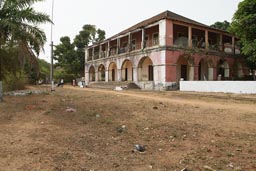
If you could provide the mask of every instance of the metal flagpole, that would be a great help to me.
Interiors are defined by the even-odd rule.
[[[50,43],[51,49],[51,59],[50,74],[51,89],[51,91],[55,91],[54,88],[53,72],[53,45],[54,47],[53,42],[53,24],[52,22],[51,24],[51,45]],[[54,0],[52,0],[52,10],[51,19],[53,23],[53,19],[54,4]]]

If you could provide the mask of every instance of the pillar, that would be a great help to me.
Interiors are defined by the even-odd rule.
[[[205,30],[205,49],[208,50],[209,48],[208,34],[208,30]]]
[[[120,83],[121,79],[121,69],[117,69],[117,81],[119,81]]]
[[[189,26],[188,31],[188,47],[191,48],[192,48],[192,28],[193,27]]]
[[[108,73],[109,75],[108,69],[106,67],[105,74],[105,82],[108,82],[109,78],[107,77],[109,77]]]
[[[213,67],[209,67],[208,70],[208,80],[211,81],[214,79],[214,68]]]
[[[171,20],[166,20],[166,45],[169,46],[173,46],[173,21]]]
[[[99,58],[102,58],[102,44],[100,44],[99,47]]]
[[[236,37],[232,36],[232,51],[234,55],[235,53],[235,38]]]
[[[223,46],[223,36],[224,35],[220,34],[219,45],[219,49],[222,53],[223,49],[224,51]]]
[[[119,54],[120,42],[120,38],[117,38],[117,47],[116,51],[117,49],[116,54],[118,55]]]
[[[127,49],[128,47],[128,52],[132,51],[131,50],[130,46],[131,48],[131,32],[129,32],[128,37],[128,45]]]
[[[133,81],[136,83],[138,83],[138,68],[135,66],[133,66]]]
[[[94,60],[94,54],[95,50],[93,46],[92,56],[92,60]]]
[[[199,80],[198,75],[202,73],[199,73],[199,65],[195,65],[194,68],[194,80]]]
[[[110,41],[108,41],[107,44],[107,52],[106,57],[109,57],[110,55]]]
[[[142,39],[141,44],[141,49],[144,49],[145,45],[145,29],[143,27],[142,32],[142,37],[141,41]]]
[[[95,82],[98,82],[99,80],[99,78],[98,73],[100,72],[96,71],[95,72]]]
[[[189,66],[189,75],[187,76],[189,76],[188,80],[191,81],[195,80],[194,79],[194,66]]]
[[[87,45],[85,48],[85,63],[88,62],[89,51]]]

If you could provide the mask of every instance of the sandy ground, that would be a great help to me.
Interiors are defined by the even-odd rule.
[[[64,86],[64,88],[56,88],[56,92],[17,97],[11,96],[5,96],[4,101],[0,106],[0,171],[146,171],[150,170],[159,171],[179,171],[183,169],[194,171],[256,171],[256,95],[241,95],[214,93],[172,92],[128,91],[118,91]],[[135,148],[136,143],[145,146],[145,152],[138,152]],[[40,86],[33,89],[46,89]]]

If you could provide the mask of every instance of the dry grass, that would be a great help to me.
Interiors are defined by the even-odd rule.
[[[22,97],[5,97],[5,102],[0,104],[0,171],[13,171],[17,170],[28,171],[40,170],[45,171],[56,171],[60,170],[67,171],[73,170],[78,171],[87,171],[91,170],[98,171],[146,171],[150,170],[161,171],[165,170],[170,171],[179,170],[186,168],[196,171],[204,170],[205,165],[219,171],[247,170],[256,171],[256,104],[256,97],[251,95],[214,94],[196,93],[168,92],[129,91],[117,92],[109,90],[85,89],[73,88],[65,86],[64,88],[58,88],[54,94],[33,95]],[[134,151],[134,144],[143,144],[146,148],[144,154]],[[76,113],[69,113],[65,111],[67,107],[77,109]],[[121,125],[125,125],[124,129],[120,131]]]

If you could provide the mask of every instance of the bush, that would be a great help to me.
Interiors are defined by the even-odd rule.
[[[11,74],[13,73],[9,73],[5,75],[5,79],[3,81],[3,90],[6,91],[19,90],[24,89],[26,84],[28,83],[28,79],[27,78],[23,73],[18,73],[17,75]],[[17,76],[18,75],[20,76]]]

